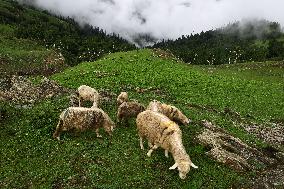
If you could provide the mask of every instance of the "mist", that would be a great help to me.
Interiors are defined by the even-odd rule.
[[[284,15],[283,10],[284,4],[284,0],[193,0],[105,0],[82,0],[78,1],[68,0],[17,0],[20,2],[28,3],[48,11],[55,14],[72,17],[81,24],[87,23],[93,26],[99,27],[109,33],[115,33],[133,43],[137,35],[148,35],[157,40],[166,39],[175,39],[183,35],[187,35],[218,28],[223,27],[230,23],[244,20],[263,19],[280,23],[283,27],[284,23]]]

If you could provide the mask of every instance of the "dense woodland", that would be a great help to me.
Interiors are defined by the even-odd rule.
[[[47,11],[39,11],[32,7],[24,6],[15,1],[7,0],[2,0],[0,8],[0,24],[7,25],[15,27],[15,32],[14,37],[18,38],[31,39],[39,42],[49,48],[57,48],[63,55],[68,65],[75,65],[83,61],[93,61],[99,58],[104,54],[112,52],[132,50],[136,48],[136,47],[125,40],[114,34],[109,36],[106,32],[99,28],[95,28],[86,24],[82,27],[71,18],[65,18],[49,14]]]
[[[284,56],[284,36],[281,30],[281,26],[275,22],[270,22],[263,20],[257,20],[259,21],[243,23],[237,22],[220,29],[206,31],[199,34],[190,35],[181,37],[176,40],[164,40],[154,45],[155,48],[168,49],[174,54],[188,63],[195,64],[208,64],[212,65],[221,64],[252,61],[279,60],[283,60]]]

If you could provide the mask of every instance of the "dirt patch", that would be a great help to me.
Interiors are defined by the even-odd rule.
[[[268,123],[265,125],[258,125],[254,124],[250,125],[245,124],[241,124],[242,126],[247,132],[252,134],[263,140],[268,143],[278,147],[283,146],[284,146],[284,126],[281,124],[272,123]]]
[[[234,137],[228,133],[224,130],[214,125],[208,121],[202,121],[202,126],[205,127],[202,132],[202,133],[197,136],[198,142],[210,149],[207,154],[217,161],[225,164],[236,170],[241,171],[252,170],[256,170],[260,167],[265,167],[273,164],[277,162],[277,159],[267,156],[262,152],[248,145],[242,141],[238,138]]]
[[[191,108],[197,109],[202,111],[206,111],[216,113],[220,113],[218,109],[212,106],[206,105],[191,104],[189,104],[187,105]]]
[[[222,163],[228,166],[237,171],[245,173],[248,171],[252,171],[256,174],[250,178],[250,182],[244,187],[255,188],[284,188],[284,153],[272,147],[268,147],[264,149],[260,150],[245,143],[238,138],[235,137],[226,132],[225,130],[214,125],[210,122],[205,120],[200,124],[204,127],[202,131],[197,137],[197,141],[208,148],[209,150],[206,154],[218,162]]]
[[[221,111],[216,108],[212,106],[204,105],[192,104],[188,104],[189,107],[192,108],[202,111],[205,111],[215,113],[220,115],[221,116],[228,116],[233,121],[236,126],[244,128],[247,132],[258,137],[260,139],[270,144],[279,148],[280,147],[284,145],[284,125],[283,120],[273,120],[273,122],[270,122],[262,124],[258,124],[254,123],[254,117],[250,115],[246,115],[245,117],[241,116],[241,114],[227,107],[222,110]]]
[[[112,100],[117,98],[118,95],[112,92],[111,90],[107,89],[99,89],[98,91],[100,95],[101,99],[100,101],[103,103],[111,103]]]
[[[284,165],[279,164],[274,167],[272,167],[259,173],[259,175],[255,178],[253,178],[251,182],[252,188],[257,189],[268,189],[272,188],[275,189],[279,188],[284,188]]]
[[[137,93],[144,93],[149,92],[147,93],[151,92],[158,95],[164,95],[165,93],[163,90],[155,87],[151,87],[145,88],[136,87],[135,89]]]
[[[176,59],[176,58],[170,50],[163,50],[158,48],[154,48],[153,51],[153,55],[164,59]]]
[[[129,84],[125,85],[121,85],[120,90],[120,91],[124,91],[129,92],[131,91],[142,94],[149,93],[154,93],[156,95],[163,97],[167,97],[168,93],[164,90],[160,88],[156,87],[151,87],[145,88],[139,87]]]
[[[23,105],[24,104],[32,104],[41,99],[51,98],[51,97],[62,94],[69,93],[72,91],[59,85],[54,81],[48,79],[48,78],[44,77],[41,81],[39,85],[35,85],[29,80],[23,76],[15,76],[15,75],[10,78],[6,78],[5,80],[1,80],[0,96],[0,100],[8,101]]]

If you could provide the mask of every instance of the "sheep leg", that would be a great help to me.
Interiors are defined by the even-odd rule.
[[[143,141],[143,139],[140,135],[140,147],[143,151],[144,150]]]
[[[172,170],[177,168],[178,166],[178,164],[176,162],[174,165],[169,168],[170,169]]]
[[[148,151],[147,156],[150,157],[153,151],[158,148],[158,144],[157,146],[156,144]]]
[[[60,140],[60,135],[62,128],[63,122],[64,121],[60,119],[58,123],[55,131],[53,135],[53,139],[54,138],[58,140]]]
[[[195,165],[191,162],[190,166],[191,166],[196,169],[199,167]]]
[[[149,140],[148,143],[149,148],[152,148],[153,146],[153,145]]]
[[[112,133],[114,128],[113,128],[112,124],[111,127],[109,124],[105,124],[104,127],[105,131],[109,134],[110,137],[112,137]]]
[[[165,150],[165,157],[169,158],[167,157],[169,157],[168,152],[168,150]]]
[[[96,131],[97,138],[102,138],[102,135],[99,134],[99,128],[96,128],[95,133]]]
[[[119,112],[117,114],[117,123],[119,124],[121,122],[121,118]]]

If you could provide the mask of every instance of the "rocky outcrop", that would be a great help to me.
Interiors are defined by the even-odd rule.
[[[228,166],[237,171],[245,173],[248,171],[252,171],[256,173],[253,177],[250,178],[250,183],[242,187],[247,188],[284,188],[284,153],[277,149],[273,147],[267,147],[262,149],[258,149],[247,144],[238,138],[231,135],[223,129],[218,127],[210,122],[205,120],[200,123],[204,127],[201,133],[197,137],[197,141],[204,146],[209,150],[206,154],[218,162],[222,163]]]
[[[37,101],[41,99],[50,98],[57,95],[66,93],[70,93],[71,91],[59,85],[54,81],[50,80],[49,79],[45,77],[41,80],[40,84],[36,85],[26,78],[22,76],[13,76],[10,78],[2,81],[1,86],[2,86],[0,90],[0,100],[3,100],[12,102],[20,104],[32,104]]]

